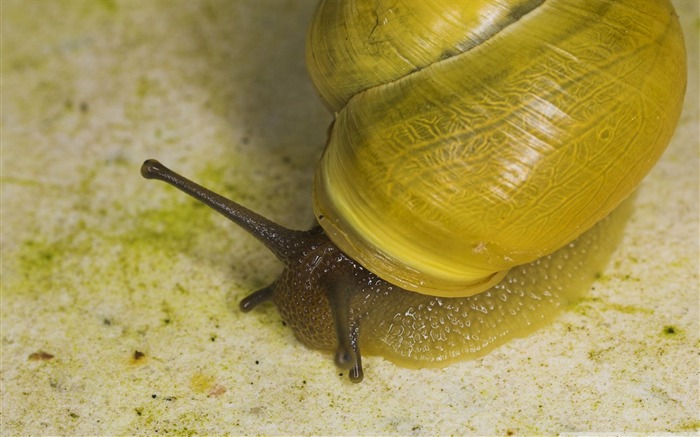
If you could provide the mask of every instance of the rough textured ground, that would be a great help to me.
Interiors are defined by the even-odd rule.
[[[370,434],[516,434],[585,432],[699,432],[698,394],[698,58],[699,14],[696,0],[675,1],[686,31],[691,71],[685,108],[677,135],[659,164],[642,184],[622,244],[590,295],[541,331],[501,347],[485,357],[439,370],[405,370],[377,357],[365,358],[365,382],[354,386],[333,367],[330,356],[305,349],[282,324],[271,306],[247,315],[237,311],[237,300],[274,278],[280,266],[262,247],[218,216],[164,185],[141,179],[138,166],[151,156],[286,225],[302,228],[311,224],[310,184],[331,117],[320,104],[304,70],[304,37],[315,4],[305,1],[6,1],[2,8],[2,434]]]

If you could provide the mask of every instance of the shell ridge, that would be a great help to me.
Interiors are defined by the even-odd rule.
[[[407,74],[398,78],[359,90],[349,98],[345,105],[341,110],[348,106],[349,101],[357,96],[365,93],[370,90],[379,88],[406,80],[417,73],[465,54],[477,48],[507,29],[540,7],[546,0],[530,0],[520,5],[516,5],[515,10],[508,14],[509,19],[494,29],[475,43],[466,45],[462,44],[457,46],[457,51],[451,52],[444,52],[434,61],[422,66],[417,66]],[[399,47],[394,47],[396,54],[408,64],[413,64],[406,55],[399,50]],[[370,36],[380,24],[378,13],[376,16],[377,23]]]

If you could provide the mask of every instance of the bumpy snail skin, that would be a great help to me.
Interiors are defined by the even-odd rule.
[[[531,263],[514,267],[500,283],[480,293],[468,297],[444,298],[399,290],[376,303],[362,320],[361,346],[364,354],[378,354],[407,367],[443,366],[461,360],[478,357],[515,337],[525,336],[548,322],[562,310],[585,294],[604,267],[620,239],[632,205],[631,199],[622,203],[615,211],[577,239],[562,248]]]
[[[409,290],[440,296],[462,296],[476,294],[497,283],[510,268],[533,261],[567,244],[604,217],[632,192],[666,148],[679,116],[685,85],[685,54],[681,33],[670,3],[665,0],[554,0],[544,1],[478,2],[474,9],[449,13],[448,28],[460,28],[459,18],[476,25],[475,30],[463,30],[452,49],[422,42],[443,29],[443,22],[412,2],[391,2],[391,8],[380,2],[323,2],[309,37],[309,62],[320,93],[338,114],[316,177],[314,207],[324,229],[341,250],[384,279]],[[335,85],[335,79],[350,79],[351,90]],[[393,58],[402,61],[393,69],[384,64]],[[388,69],[386,82],[376,77]],[[357,8],[370,10],[360,14],[350,13]],[[433,50],[432,58],[423,52]]]
[[[246,312],[268,299],[274,302],[282,318],[305,345],[322,350],[336,350],[336,365],[349,370],[350,379],[357,383],[363,379],[360,345],[363,353],[378,354],[407,367],[443,366],[457,360],[479,356],[514,337],[525,335],[553,317],[560,309],[586,291],[616,245],[630,208],[620,208],[567,246],[530,264],[516,267],[499,284],[477,295],[458,298],[443,298],[408,291],[382,280],[340,251],[319,227],[304,232],[286,229],[219,195],[208,190],[169,170],[157,161],[147,160],[141,170],[143,177],[165,181],[210,206],[252,234],[267,246],[284,264],[284,272],[271,284],[241,300],[241,309]]]

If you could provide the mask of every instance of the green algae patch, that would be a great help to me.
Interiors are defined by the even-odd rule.
[[[664,334],[669,335],[675,335],[678,333],[676,328],[674,326],[668,325],[664,327],[663,332]]]
[[[205,382],[193,387],[189,383],[173,384],[181,376],[170,366],[181,361],[196,363],[200,356],[217,357],[227,340],[218,331],[228,332],[235,319],[226,303],[226,290],[220,286],[227,273],[226,263],[218,253],[231,244],[230,236],[221,231],[228,223],[208,208],[165,185],[145,181],[137,197],[113,190],[109,196],[101,196],[100,187],[112,176],[111,171],[124,172],[124,166],[110,170],[105,164],[84,170],[82,178],[63,188],[52,198],[61,204],[61,214],[44,221],[41,209],[26,215],[31,237],[18,242],[6,255],[11,259],[3,276],[3,294],[7,297],[3,309],[3,354],[26,364],[12,369],[12,386],[31,394],[22,406],[25,417],[31,417],[31,411],[45,411],[45,399],[55,399],[58,404],[65,405],[68,417],[62,432],[70,434],[74,427],[91,419],[77,403],[92,403],[108,397],[127,400],[113,407],[131,411],[134,427],[158,428],[182,435],[192,434],[208,421],[206,415],[193,414],[183,423],[164,423],[160,418]],[[224,170],[212,165],[204,171],[201,178],[206,184],[219,185]],[[227,391],[213,382],[204,389],[204,395],[219,396]],[[126,166],[129,178],[140,179],[137,165]],[[147,403],[142,402],[152,393],[164,393]],[[237,354],[228,354],[225,360],[237,362]],[[213,345],[212,334],[221,339]]]
[[[138,213],[134,219],[138,226],[131,226],[129,232],[120,235],[120,239],[140,250],[150,247],[154,250],[159,250],[172,253],[182,253],[195,244],[199,234],[203,233],[212,226],[211,212],[195,202],[190,201],[177,203],[156,209],[149,209]]]
[[[589,312],[595,308],[598,311],[613,311],[625,314],[653,314],[655,310],[647,308],[633,305],[627,305],[605,301],[603,299],[596,297],[584,296],[576,301],[572,307],[574,311],[580,314],[585,315],[589,314]]]
[[[18,283],[12,280],[5,284],[5,291],[11,294],[22,290],[39,292],[50,290],[60,284],[70,283],[69,275],[81,272],[79,282],[85,285],[96,272],[104,281],[105,275],[116,274],[122,276],[140,270],[134,266],[149,259],[157,260],[165,253],[170,259],[198,248],[203,251],[214,236],[207,233],[212,227],[212,219],[215,215],[207,207],[188,199],[167,199],[158,209],[144,209],[129,218],[122,205],[116,204],[108,211],[80,200],[90,196],[89,183],[81,183],[72,196],[77,200],[72,209],[80,214],[80,218],[64,228],[62,234],[49,237],[39,232],[19,245],[13,258],[13,277],[26,283]],[[100,262],[109,260],[110,255],[117,256],[117,262]]]
[[[61,244],[51,244],[42,239],[42,240],[31,239],[24,242],[21,250],[17,256],[24,278],[33,280],[43,273],[45,275],[49,274],[57,264],[61,255],[65,253],[65,247]]]
[[[665,325],[661,332],[662,336],[670,340],[677,340],[684,339],[686,335],[684,330],[679,327],[680,326],[674,325]]]

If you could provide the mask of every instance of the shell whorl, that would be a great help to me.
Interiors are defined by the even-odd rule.
[[[685,85],[684,46],[673,9],[666,0],[584,1],[522,1],[441,2],[440,8],[428,2],[392,2],[390,7],[378,2],[325,2],[319,7],[308,43],[310,73],[322,97],[337,114],[330,140],[316,174],[313,205],[322,227],[339,248],[383,279],[409,290],[441,296],[462,296],[475,294],[498,282],[511,267],[530,262],[565,245],[598,222],[630,194],[663,152],[678,121]]]

